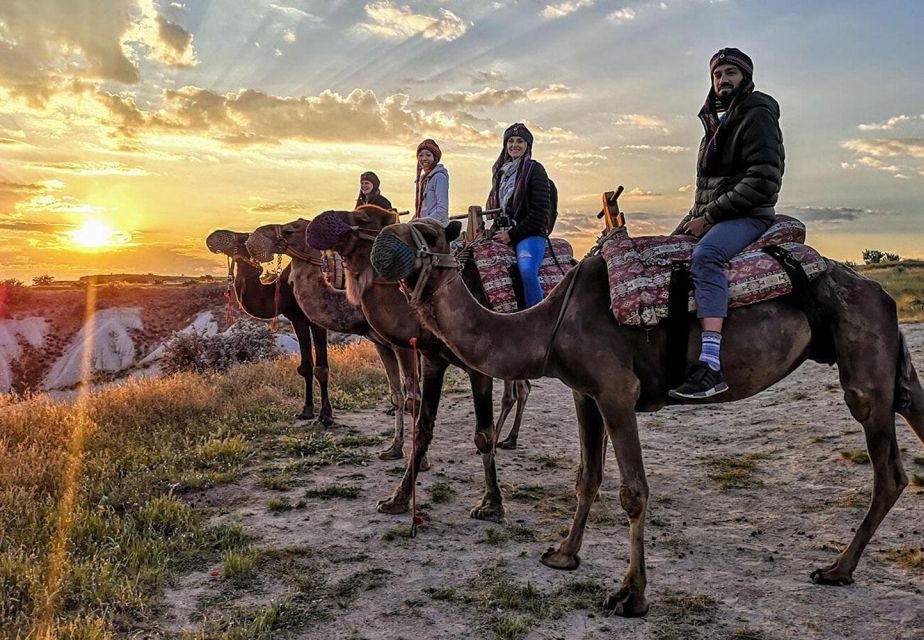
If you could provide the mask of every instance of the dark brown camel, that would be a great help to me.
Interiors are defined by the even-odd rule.
[[[396,348],[385,340],[369,325],[359,307],[349,302],[344,291],[333,288],[327,280],[322,270],[321,252],[311,249],[305,252],[290,252],[275,234],[276,225],[267,225],[254,230],[245,243],[246,250],[253,258],[261,262],[270,262],[275,254],[288,254],[292,259],[288,282],[299,305],[311,321],[329,330],[367,337],[372,342],[382,360],[390,386],[392,404],[395,408],[395,427],[393,441],[378,454],[381,459],[388,460],[403,458],[404,424],[409,397],[419,395],[413,382],[414,360],[412,351],[408,348]]]
[[[621,475],[620,502],[629,515],[629,565],[619,592],[609,594],[603,606],[623,616],[640,616],[647,612],[643,533],[648,491],[636,421],[636,411],[656,411],[668,403],[668,384],[664,373],[666,330],[660,326],[650,331],[618,324],[611,313],[606,266],[601,256],[587,257],[542,303],[526,311],[508,315],[492,313],[472,298],[455,268],[434,268],[429,278],[418,277],[432,256],[448,253],[448,243],[460,230],[454,223],[445,231],[430,220],[392,226],[383,231],[373,249],[373,261],[381,272],[401,254],[412,256],[408,268],[391,272],[391,278],[403,277],[406,288],[418,287],[420,302],[415,308],[422,324],[439,336],[468,366],[500,379],[556,377],[573,389],[579,424],[582,461],[576,486],[577,506],[569,534],[556,549],[548,549],[541,562],[555,569],[576,569],[589,509],[602,481],[605,433],[612,441]],[[827,272],[811,284],[812,295],[832,337],[841,385],[851,413],[863,426],[874,475],[871,505],[851,542],[831,565],[811,573],[815,584],[848,585],[863,550],[907,483],[894,431],[894,413],[902,415],[918,438],[924,443],[924,394],[898,326],[894,302],[878,284],[831,260]],[[790,300],[784,298],[731,310],[723,334],[723,358],[729,391],[711,401],[731,401],[754,395],[785,377],[808,358],[813,336],[806,315]],[[698,358],[699,324],[690,316],[687,362]]]
[[[407,344],[416,337],[420,348],[422,369],[420,423],[428,426],[420,429],[418,440],[418,459],[424,460],[429,446],[439,404],[444,375],[449,364],[462,364],[448,350],[423,329],[395,283],[384,283],[375,277],[369,259],[373,239],[380,229],[395,221],[393,214],[372,208],[364,208],[356,211],[327,212],[355,228],[332,248],[342,255],[347,271],[347,293],[351,300],[360,305],[369,322],[378,333],[395,344]],[[470,375],[476,416],[476,446],[481,454],[485,472],[486,491],[482,499],[470,512],[474,518],[496,521],[504,520],[504,509],[497,479],[494,455],[496,432],[493,420],[493,379],[466,369]],[[379,512],[402,513],[408,511],[414,472],[409,461],[404,477],[389,497],[378,504]],[[305,239],[308,221],[301,219],[279,227],[271,232],[283,238],[288,249],[298,252],[311,250]],[[504,393],[509,402],[506,413],[516,401],[515,393]],[[520,393],[528,394],[528,387],[522,386]]]
[[[268,320],[280,313],[290,320],[298,341],[300,353],[300,361],[297,371],[305,382],[305,401],[302,410],[296,417],[309,420],[314,418],[312,372],[320,387],[321,403],[318,421],[327,426],[333,423],[333,414],[328,391],[329,372],[327,352],[327,329],[310,321],[299,306],[288,280],[290,269],[289,265],[279,276],[279,304],[275,304],[276,284],[263,284],[260,279],[261,267],[248,253],[245,244],[249,234],[217,229],[206,238],[207,247],[214,253],[222,253],[233,260],[233,292],[240,308],[249,315],[257,319]],[[313,342],[316,355],[313,360],[311,348]]]

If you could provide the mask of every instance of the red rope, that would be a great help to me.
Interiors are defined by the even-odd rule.
[[[279,324],[279,309],[281,297],[281,279],[279,274],[277,273],[274,296],[274,316],[271,325],[271,330],[274,334],[278,332]]]
[[[233,260],[229,256],[228,261],[227,287],[224,295],[227,302],[226,311],[226,315],[229,326],[234,323],[234,314],[232,302],[233,272]]]
[[[411,392],[412,420],[412,441],[411,464],[411,478],[412,482],[411,495],[411,508],[412,518],[411,533],[410,537],[416,537],[418,526],[423,524],[427,521],[417,513],[416,505],[417,447],[417,428],[419,413],[419,407],[414,394],[415,390],[419,388],[418,371],[417,337],[412,337],[409,342],[412,349],[413,359],[413,368],[412,377],[414,384],[414,388]]]

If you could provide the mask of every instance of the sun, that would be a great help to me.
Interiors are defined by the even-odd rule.
[[[91,249],[112,247],[124,244],[130,239],[129,234],[117,231],[103,221],[96,219],[86,219],[79,228],[69,233],[71,242],[85,248]]]

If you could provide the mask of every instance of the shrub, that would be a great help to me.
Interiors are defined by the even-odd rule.
[[[879,264],[885,262],[895,262],[900,261],[901,257],[897,254],[885,252],[873,249],[867,249],[862,251],[862,257],[865,264]]]
[[[200,333],[182,333],[175,335],[166,345],[162,362],[165,372],[170,373],[190,371],[201,373],[228,371],[235,364],[265,360],[280,356],[282,352],[276,343],[274,337],[265,324],[241,318],[227,333],[210,336],[206,336]]]

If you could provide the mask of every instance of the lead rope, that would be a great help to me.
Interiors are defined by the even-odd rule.
[[[279,326],[279,309],[281,297],[281,284],[280,279],[282,268],[282,254],[277,254],[276,273],[276,278],[274,296],[274,316],[271,322],[271,332],[275,334],[278,332]]]
[[[232,302],[233,274],[233,258],[230,256],[227,257],[228,265],[227,284],[225,293],[224,294],[227,303],[226,310],[226,316],[229,326],[234,323],[234,314]]]
[[[411,506],[412,520],[410,538],[416,538],[418,526],[423,525],[427,520],[417,513],[416,505],[417,457],[417,428],[419,413],[419,407],[413,392],[411,393],[412,433],[411,472],[412,487],[411,488]],[[414,384],[414,390],[419,388],[417,337],[412,337],[409,342],[412,349],[413,372],[412,377]]]

